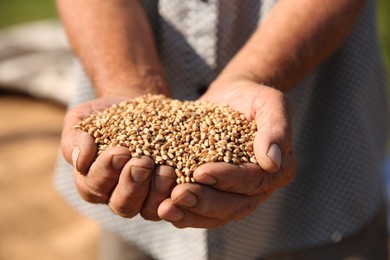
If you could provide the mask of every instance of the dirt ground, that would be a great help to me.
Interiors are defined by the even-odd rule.
[[[65,108],[56,104],[21,96],[0,94],[0,259],[13,260],[36,259],[45,260],[86,259],[90,260],[97,259],[97,247],[99,232],[97,224],[75,212],[58,194],[53,185],[53,172],[59,145],[61,129]]]

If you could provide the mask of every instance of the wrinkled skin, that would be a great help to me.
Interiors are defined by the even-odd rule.
[[[235,109],[245,114],[247,118],[256,121],[258,132],[255,138],[254,151],[259,165],[252,164],[234,165],[226,163],[211,163],[203,164],[194,171],[194,177],[197,183],[175,185],[176,178],[173,168],[166,166],[156,166],[149,157],[131,158],[128,149],[121,147],[114,147],[105,151],[95,159],[97,148],[92,137],[82,131],[71,128],[86,116],[96,111],[100,111],[122,99],[104,97],[79,105],[68,112],[65,119],[62,140],[62,148],[65,159],[74,166],[74,176],[77,188],[83,199],[92,203],[106,203],[114,213],[129,218],[139,214],[147,220],[157,221],[162,219],[170,222],[178,228],[192,227],[201,228],[213,228],[222,226],[232,220],[239,220],[251,214],[261,202],[270,197],[274,190],[286,186],[294,179],[296,167],[296,160],[292,150],[292,140],[287,107],[283,93],[275,89],[241,78],[216,80],[201,99],[216,103],[225,102]],[[268,150],[273,143],[280,147],[281,157],[276,163],[267,156]]]

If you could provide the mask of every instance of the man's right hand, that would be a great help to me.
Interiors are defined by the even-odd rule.
[[[93,203],[106,203],[114,213],[123,217],[131,218],[139,213],[146,219],[155,221],[160,220],[157,213],[157,209],[161,202],[170,196],[172,190],[176,183],[176,176],[172,167],[166,166],[156,166],[151,158],[146,157],[136,158],[131,158],[130,152],[127,148],[118,146],[107,149],[96,158],[97,151],[97,147],[92,136],[85,132],[73,127],[87,116],[97,111],[101,111],[115,103],[120,102],[124,98],[100,98],[95,100],[84,103],[68,111],[65,117],[62,138],[61,142],[62,152],[67,162],[73,165],[74,169],[73,174],[77,188],[81,196],[85,201]]]

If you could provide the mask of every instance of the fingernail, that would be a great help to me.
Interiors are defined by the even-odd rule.
[[[184,211],[178,207],[175,207],[171,209],[164,217],[165,220],[174,222],[179,221],[184,218]]]
[[[116,170],[121,170],[128,161],[130,158],[130,156],[122,155],[114,155],[111,160],[111,167]]]
[[[160,193],[165,194],[171,193],[170,192],[175,185],[176,183],[176,177],[173,171],[165,171],[167,170],[162,169],[162,167],[158,167],[155,171],[154,181],[154,185],[155,189]]]
[[[201,183],[207,185],[215,185],[217,183],[217,179],[214,177],[210,175],[206,174],[200,175],[198,178],[194,173],[194,180],[195,178],[196,182]]]
[[[197,196],[196,196],[192,193],[188,191],[176,201],[179,205],[186,207],[192,207],[196,205],[198,200]]]
[[[131,174],[133,181],[138,183],[142,183],[146,181],[147,181],[151,174],[152,170],[150,169],[136,166],[132,166],[131,169]]]
[[[75,146],[72,151],[72,163],[75,169],[78,171],[78,167],[76,166],[79,164],[77,164],[80,152],[80,148],[77,146]]]
[[[281,150],[277,144],[273,143],[270,147],[267,153],[267,156],[274,162],[277,167],[277,169],[280,169],[282,158],[282,154]]]

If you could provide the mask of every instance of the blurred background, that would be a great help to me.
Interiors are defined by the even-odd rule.
[[[59,144],[63,118],[72,83],[71,54],[61,26],[58,22],[55,4],[53,0],[0,0],[0,259],[41,259],[97,259],[97,254],[99,230],[96,223],[78,214],[57,194],[53,186],[53,175]],[[378,0],[378,25],[383,57],[389,73],[390,70],[390,0]],[[384,176],[385,184],[390,187],[390,174]],[[390,173],[390,163],[386,171]],[[388,152],[390,156],[390,140]]]
[[[58,152],[63,119],[66,109],[65,105],[70,94],[71,76],[71,55],[62,29],[56,18],[55,2],[51,0],[0,0],[0,260],[15,260],[39,259],[44,260],[91,260],[98,259],[97,255],[99,230],[97,224],[74,211],[56,191],[53,185],[53,173]]]

